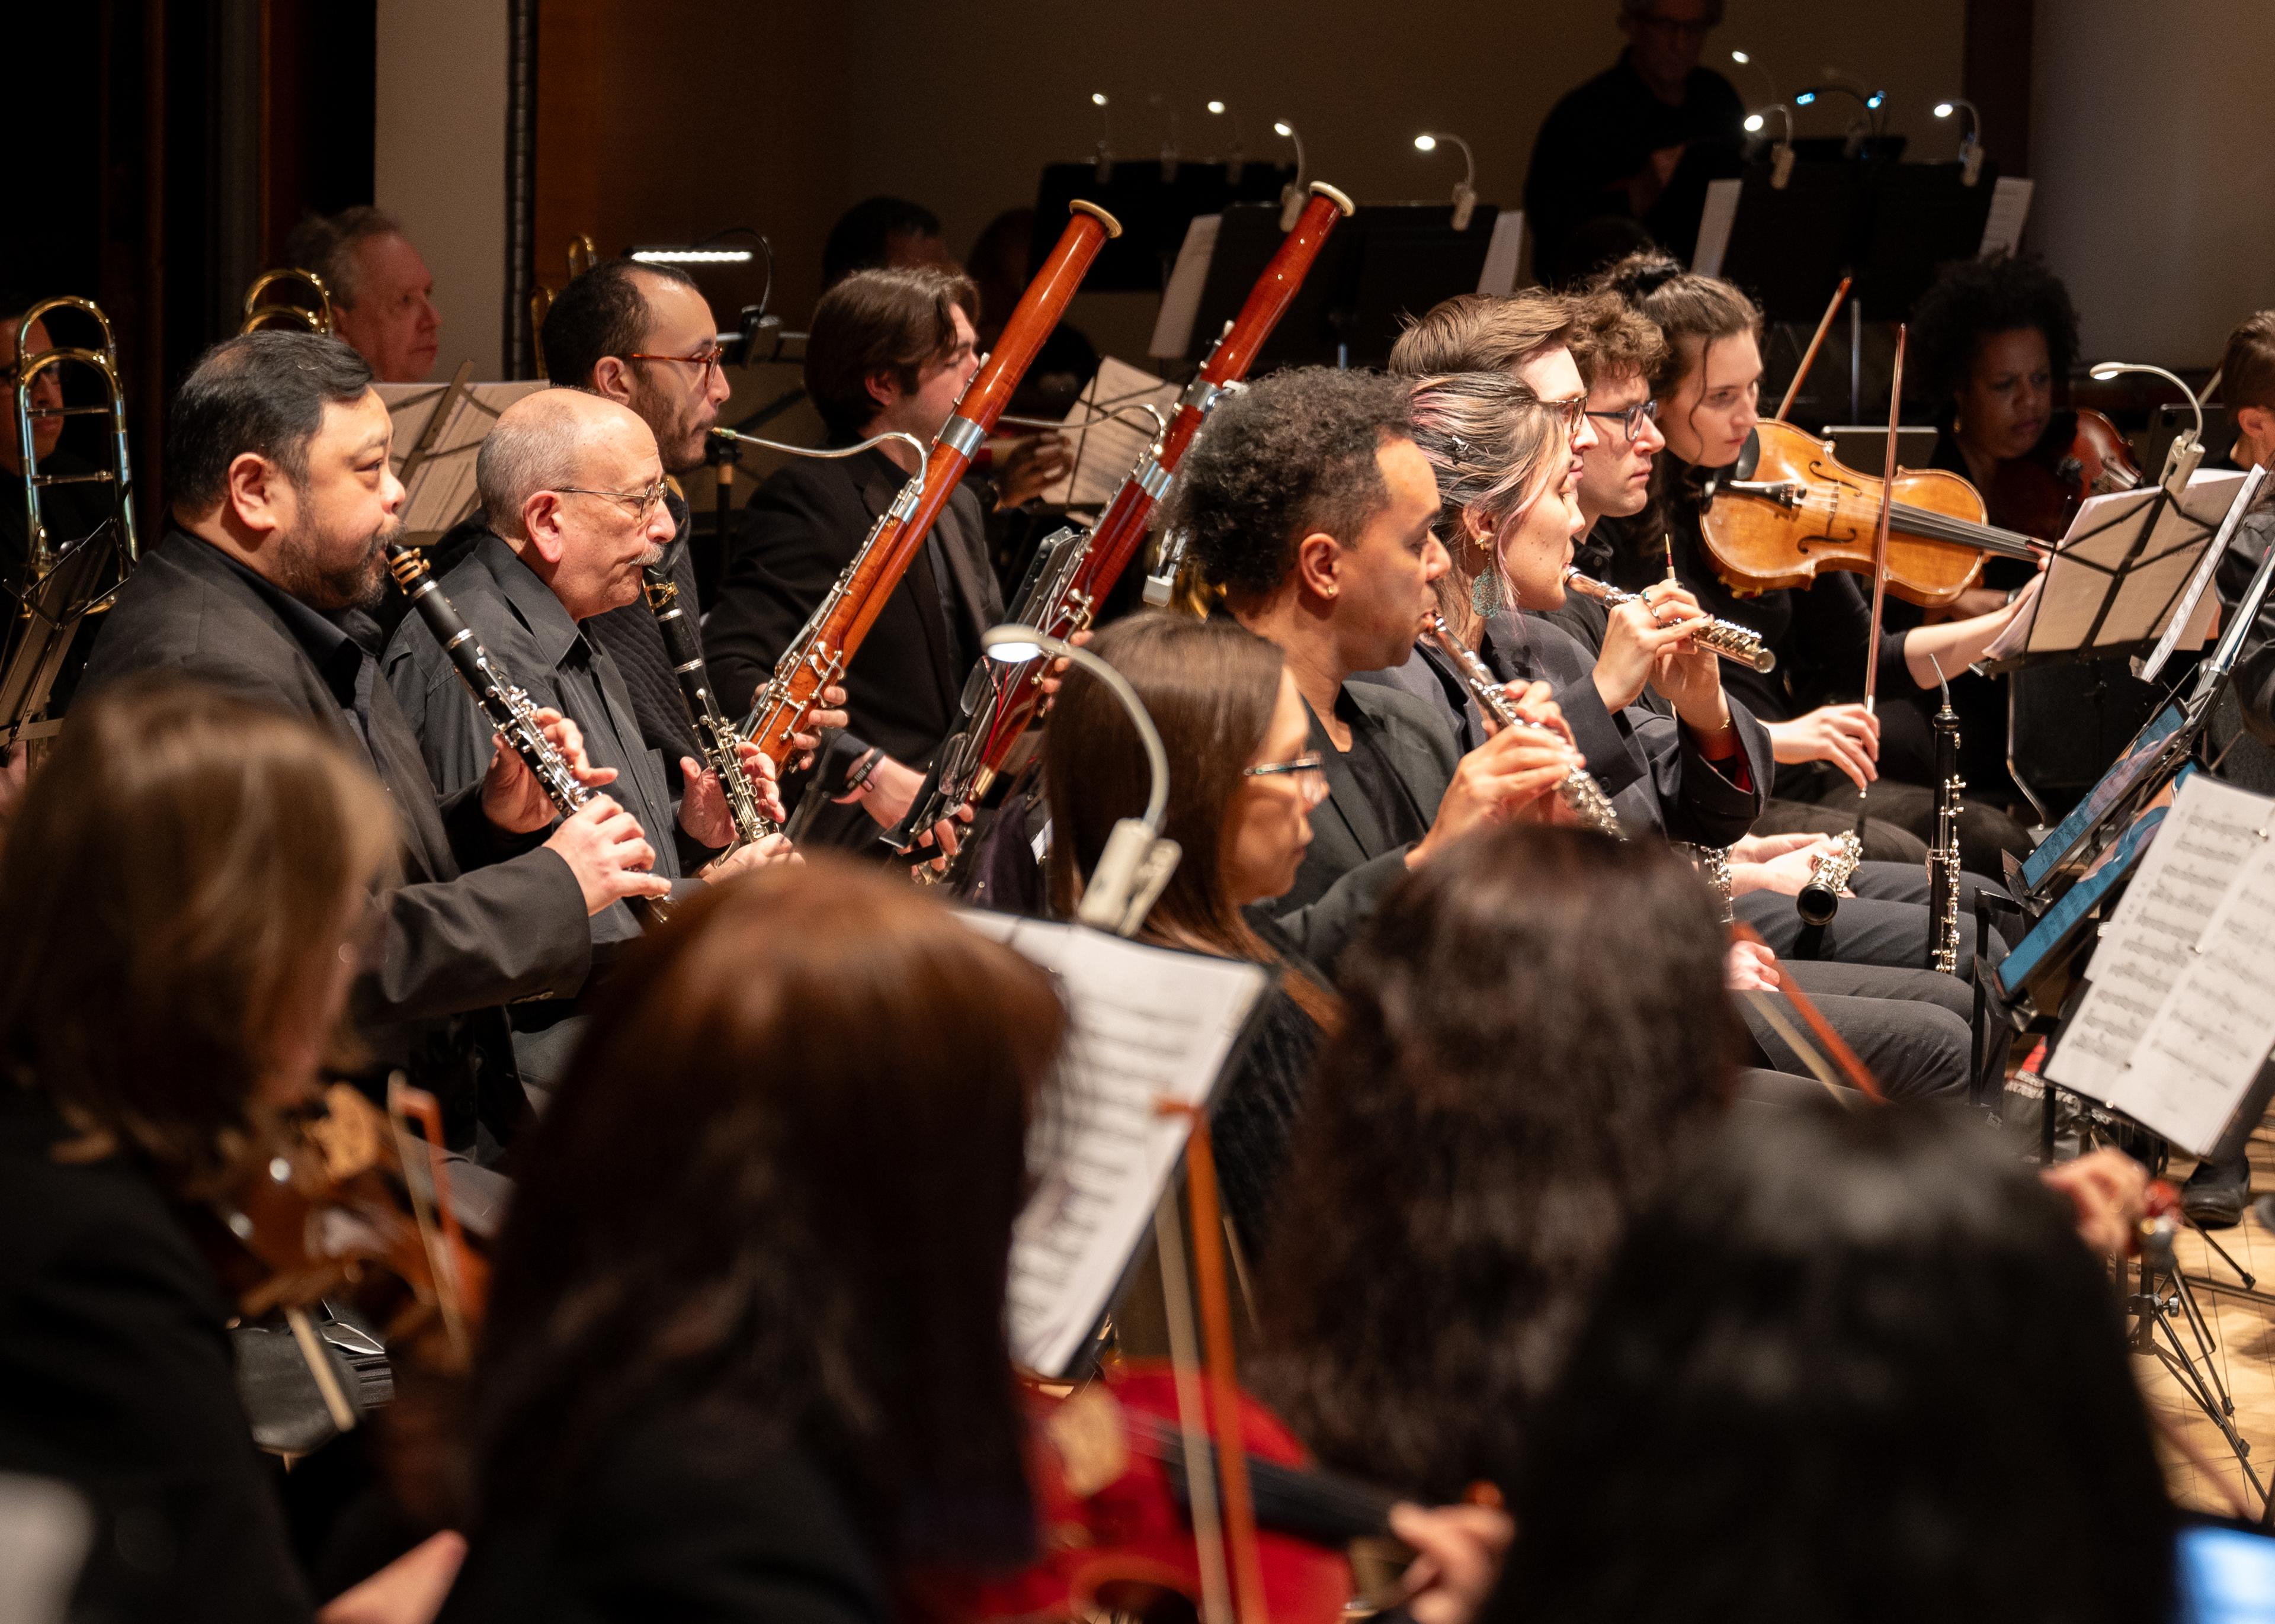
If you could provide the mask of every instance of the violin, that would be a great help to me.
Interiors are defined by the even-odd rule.
[[[1945,608],[1976,582],[1987,554],[2035,562],[2047,546],[2028,535],[1988,525],[1983,496],[1965,479],[1943,470],[1897,470],[1892,481],[1850,468],[1834,456],[1832,445],[1785,421],[1762,419],[1736,465],[1707,482],[1700,530],[1720,575],[1742,593],[1807,587],[1826,568],[1871,576],[1884,489],[1888,496],[1887,589],[1917,606]]]
[[[925,1588],[927,1613],[964,1624],[1013,1620],[1059,1620],[1188,1616],[1200,1610],[1204,1589],[1202,1545],[1196,1537],[1174,1372],[1165,1362],[1113,1363],[1100,1379],[1060,1398],[1032,1386],[1024,1389],[1030,1419],[1029,1472],[1036,1497],[1042,1555],[1030,1568],[1005,1578]],[[1257,1557],[1266,1613],[1274,1624],[1339,1624],[1354,1593],[1354,1572],[1345,1549],[1356,1539],[1389,1537],[1389,1508],[1402,1497],[1313,1467],[1292,1433],[1244,1392],[1238,1396],[1239,1429],[1255,1506]],[[1216,1477],[1213,1445],[1201,1445],[1203,1474]]]
[[[2083,501],[2092,496],[2136,488],[2143,477],[2127,439],[2106,415],[2088,408],[2058,415],[2029,455],[2000,463],[1988,494],[1990,509],[2006,525],[2030,535],[2055,540],[2064,534]]]

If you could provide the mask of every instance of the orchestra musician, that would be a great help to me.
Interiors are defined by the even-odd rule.
[[[14,407],[16,341],[21,317],[36,300],[11,291],[0,295],[0,409],[6,419],[0,427],[0,581],[20,587],[28,557],[29,531],[21,481],[24,462]],[[113,511],[107,485],[75,482],[43,487],[41,501],[52,547],[92,533]],[[65,419],[44,415],[33,419],[33,455],[40,473],[79,475],[94,472],[94,465],[74,452],[59,449]],[[64,406],[63,371],[49,366],[34,381],[28,403],[33,412],[49,411]],[[28,337],[34,354],[53,344],[45,321],[33,322]]]
[[[1711,1624],[1760,1620],[1948,1620],[1973,1624],[2130,1624],[2176,1617],[2173,1512],[2105,1261],[2079,1241],[2068,1204],[2050,1196],[1995,1138],[1926,1113],[1814,1111],[1731,1120],[1708,1149],[1667,1181],[1657,1205],[1635,1219],[1535,1424],[1510,1502],[1523,1536],[1485,1617],[1494,1624],[1574,1624],[1610,1619]]]
[[[441,317],[433,302],[434,276],[395,217],[375,208],[359,205],[330,216],[306,216],[291,232],[284,245],[287,263],[321,277],[333,311],[334,334],[362,355],[381,383],[420,382],[433,369],[439,350]]]
[[[675,529],[659,562],[685,606],[699,601],[697,574],[690,540],[691,507],[677,484],[705,466],[707,439],[729,394],[713,312],[695,281],[678,268],[614,258],[598,262],[573,280],[551,301],[542,331],[542,349],[552,383],[585,390],[630,408],[651,430],[667,476],[665,500]],[[637,597],[591,618],[587,638],[612,656],[627,686],[646,744],[672,763],[700,749],[650,605]],[[481,533],[478,523],[464,526],[438,548],[437,568],[446,571]],[[802,753],[817,748],[820,729],[844,725],[842,709],[817,711],[812,732],[794,741]],[[843,706],[843,694],[833,687],[824,697],[829,706]]]
[[[1836,833],[1853,827],[1856,792],[1869,790],[1870,816],[1928,840],[1933,834],[1935,794],[1926,782],[1896,780],[1883,771],[1882,719],[1847,696],[1859,691],[1871,627],[1869,582],[1847,571],[1822,570],[1809,589],[1738,593],[1720,574],[1700,532],[1705,478],[1736,462],[1758,419],[1760,312],[1739,289],[1687,271],[1666,257],[1642,253],[1615,265],[1600,281],[1659,328],[1670,358],[1651,384],[1667,451],[1657,460],[1652,505],[1636,519],[1599,519],[1612,542],[1613,584],[1635,591],[1673,572],[1710,615],[1750,626],[1780,660],[1772,675],[1734,667],[1722,674],[1735,696],[1768,727],[1779,765],[1773,803],[1757,831]],[[1909,629],[1880,628],[1880,701],[1934,687],[1937,668],[1956,673],[1978,659],[2015,612],[2011,603],[1988,614]],[[2027,853],[2029,842],[2004,812],[1970,799],[1962,809],[1961,847],[1969,870],[1997,873],[2002,850]]]
[[[1350,678],[1403,663],[1436,604],[1431,585],[1447,566],[1434,530],[1440,503],[1427,460],[1415,443],[1403,389],[1373,374],[1307,367],[1275,373],[1217,404],[1183,462],[1164,523],[1184,530],[1203,578],[1223,593],[1223,612],[1280,648],[1310,716],[1307,752],[1320,758],[1329,792],[1311,817],[1313,836],[1293,886],[1272,911],[1311,961],[1331,971],[1350,929],[1410,866],[1429,861],[1475,827],[1512,817],[1561,817],[1552,789],[1581,763],[1543,683],[1511,694],[1521,714],[1541,728],[1508,729],[1465,755],[1443,709],[1394,688]]]
[[[405,1066],[415,1084],[439,1096],[453,1147],[502,1144],[525,1111],[500,1006],[526,997],[574,994],[591,965],[590,917],[624,898],[668,891],[636,820],[606,794],[563,821],[519,756],[498,744],[482,775],[449,799],[438,799],[409,725],[378,672],[372,608],[386,578],[383,544],[398,532],[403,488],[388,466],[391,422],[362,358],[341,341],[301,332],[264,331],[230,338],[206,353],[170,406],[166,459],[175,524],[125,582],[96,639],[80,698],[141,671],[205,681],[253,704],[311,721],[378,774],[397,812],[400,846],[397,880],[380,890],[381,941],[350,1003],[376,1062]],[[575,724],[540,712],[549,738],[575,770],[591,776]]]
[[[27,790],[0,865],[0,1046],[8,1076],[0,1085],[0,1471],[60,1480],[83,1495],[94,1523],[72,1617],[306,1624],[314,1605],[238,1389],[226,1326],[237,1311],[199,1237],[227,1235],[207,1205],[243,1180],[268,1127],[311,1093],[335,1052],[351,982],[384,925],[368,902],[404,843],[391,798],[329,729],[235,699],[174,671],[151,671],[84,699]],[[444,1533],[319,1615],[332,1623],[431,1617],[464,1547]]]
[[[476,476],[488,526],[438,585],[473,635],[536,704],[568,717],[583,736],[592,776],[646,829],[673,835],[655,842],[654,874],[669,881],[675,899],[786,850],[779,834],[722,856],[737,840],[717,773],[693,753],[678,757],[673,773],[643,738],[630,691],[612,654],[590,631],[601,616],[637,602],[644,569],[659,562],[674,528],[655,440],[644,421],[624,405],[577,389],[554,389],[527,397],[507,408],[481,443]],[[445,797],[480,780],[495,752],[491,726],[424,618],[412,615],[396,629],[381,669],[418,742],[430,779]],[[566,1056],[565,1021],[575,1000],[518,1002],[511,1010],[525,1084],[550,1084]],[[594,943],[622,942],[641,928],[621,902],[593,918]],[[744,770],[779,821],[771,764],[746,740],[742,746]]]

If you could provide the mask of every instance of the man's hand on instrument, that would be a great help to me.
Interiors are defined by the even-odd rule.
[[[495,736],[492,759],[482,783],[481,804],[484,814],[494,826],[509,834],[530,834],[544,828],[557,816],[557,810],[533,772],[502,736]],[[615,782],[617,770],[593,767],[585,751],[581,733],[577,725],[555,709],[544,708],[534,712],[543,736],[563,758],[579,783],[596,789]]]
[[[1877,759],[1879,744],[1879,721],[1860,704],[1843,704],[1819,707],[1789,721],[1765,723],[1772,740],[1774,760],[1784,765],[1822,759],[1834,764],[1863,789],[1878,778]]]
[[[1065,438],[1057,433],[1047,432],[1009,443],[994,460],[993,475],[998,511],[1018,507],[1036,499],[1046,489],[1065,477],[1073,466],[1073,452]]]
[[[753,870],[782,863],[802,863],[803,859],[785,835],[775,833],[724,855],[706,866],[699,876],[707,883],[716,884]]]
[[[1671,617],[1662,618],[1648,602],[1637,601],[1611,606],[1602,646],[1591,678],[1607,710],[1615,712],[1636,702],[1659,669],[1666,653],[1689,642],[1686,628]],[[1682,593],[1661,583],[1651,591]],[[1681,596],[1696,607],[1686,593]],[[1719,690],[1719,672],[1712,678]]]
[[[692,757],[683,757],[680,762],[684,785],[678,817],[680,826],[691,838],[707,847],[721,848],[732,844],[737,834],[719,773]],[[785,820],[772,764],[749,740],[738,740],[740,763],[763,814],[777,825]]]
[[[1775,992],[1782,986],[1774,954],[1765,944],[1757,940],[1737,940],[1731,942],[1726,952],[1725,971],[1726,987],[1732,992],[1754,991]]]
[[[1062,657],[1051,661],[1039,684],[1046,708],[1059,691],[1071,661]],[[1094,634],[1090,629],[1073,633],[1065,640],[1073,646],[1081,647],[1088,646]]]
[[[805,719],[805,730],[790,735],[792,770],[802,771],[811,767],[819,751],[821,733],[828,729],[844,729],[849,723],[846,691],[840,685],[825,686],[820,696],[823,707],[808,711]]]
[[[2079,1236],[2100,1256],[2120,1263],[2131,1254],[2136,1228],[2146,1210],[2149,1175],[2145,1168],[2120,1150],[2103,1148],[2075,1159],[2040,1170],[2043,1182],[2068,1197],[2073,1205]]]
[[[1553,688],[1546,682],[1518,679],[1502,685],[1501,691],[1516,714],[1525,721],[1551,729],[1564,741],[1576,749],[1569,724],[1553,696]],[[1491,739],[1503,730],[1500,726],[1489,714],[1483,716],[1486,736]]]
[[[1728,849],[1727,860],[1733,863],[1765,863],[1790,852],[1809,850],[1827,842],[1831,837],[1814,832],[1802,831],[1788,833],[1744,835]]]
[[[1813,878],[1817,863],[1836,850],[1836,842],[1829,836],[1814,835],[1806,837],[1808,843],[1766,859],[1730,862],[1733,896],[1761,890],[1795,896]],[[1840,895],[1852,895],[1845,888]]]
[[[1401,1581],[1398,1599],[1417,1624],[1471,1624],[1492,1592],[1515,1532],[1513,1519],[1500,1507],[1466,1504],[1430,1507],[1403,1502],[1394,1507],[1389,1516],[1393,1533],[1417,1553]]]
[[[945,874],[950,861],[960,850],[964,829],[974,821],[974,811],[969,804],[961,804],[956,807],[951,816],[939,820],[931,828],[918,833],[913,848],[938,853],[923,862],[912,865],[912,868],[928,865],[935,874]]]
[[[579,887],[589,916],[595,915],[614,902],[637,896],[661,896],[669,894],[670,881],[652,872],[655,857],[636,819],[608,796],[597,796],[556,829],[545,844],[568,865]]]
[[[1523,729],[1501,729],[1460,761],[1429,831],[1407,854],[1410,866],[1423,863],[1459,838],[1484,826],[1518,819],[1538,821],[1558,821],[1561,804],[1553,794],[1555,786],[1583,763],[1578,752],[1561,733]]]

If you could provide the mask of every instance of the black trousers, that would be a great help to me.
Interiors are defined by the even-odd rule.
[[[1854,807],[1848,803],[1825,804],[1772,797],[1750,827],[1755,835],[1800,833],[1840,835],[1855,827]],[[1927,842],[1908,829],[1877,819],[1867,821],[1863,844],[1865,859],[1919,864],[1925,860]]]
[[[1813,933],[1803,925],[1791,895],[1765,891],[1751,892],[1733,900],[1736,917],[1757,930],[1781,960],[1811,960],[1909,970],[1924,965],[1930,924],[1927,899],[1930,886],[1923,866],[1867,861],[1860,865],[1833,922]],[[1977,873],[1963,872],[1960,898],[1961,931],[1955,974],[1971,978],[1974,957],[1973,903],[1976,890],[1987,887],[2003,894],[2003,888]]]
[[[2004,810],[1962,797],[1960,834],[1962,866],[1980,872],[2003,872],[2002,852],[2010,851],[2019,858],[2028,855],[2034,843],[2022,826]],[[1933,789],[1884,775],[1874,783],[1865,804],[1870,812],[1866,840],[1871,841],[1871,825],[1883,823],[1931,843],[1935,835],[1936,797]],[[1844,774],[1819,762],[1780,770],[1774,789],[1780,799],[1816,804],[1840,816],[1832,833],[1853,827],[1856,801],[1856,785]],[[1757,820],[1756,829],[1770,833]]]
[[[1891,1100],[1964,1101],[1969,1095],[1971,1057],[1971,992],[1954,977],[1924,970],[1820,963],[1780,963],[1780,971],[1820,1011]],[[1764,1000],[1778,1006],[1785,1023],[1814,1043],[1808,1024],[1788,999],[1772,993],[1739,996],[1739,1007],[1753,1041],[1752,1066],[1812,1081],[1815,1074],[1763,1009]]]

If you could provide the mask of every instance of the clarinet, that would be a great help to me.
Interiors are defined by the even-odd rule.
[[[524,762],[563,818],[573,815],[593,798],[593,792],[578,780],[565,759],[545,736],[528,694],[505,676],[438,586],[420,549],[398,542],[386,544],[390,570],[410,602],[437,640],[490,725]],[[624,898],[627,906],[647,924],[661,923],[666,912],[660,898]]]
[[[1688,842],[1677,842],[1675,849],[1688,857],[1707,886],[1716,903],[1719,922],[1727,925],[1735,921],[1729,849]]]
[[[1774,652],[1763,644],[1756,631],[1738,623],[1711,617],[1691,625],[1691,640],[1721,658],[1765,674],[1774,669],[1778,661]],[[1626,592],[1587,577],[1568,566],[1562,581],[1568,589],[1614,606],[1641,601],[1641,594]]]
[[[656,619],[667,654],[681,686],[683,700],[706,762],[717,773],[736,832],[729,851],[759,842],[778,831],[761,811],[758,795],[743,765],[739,748],[740,734],[720,710],[711,691],[707,663],[694,627],[677,601],[677,586],[662,565],[644,570],[645,596]]]
[[[1861,836],[1852,829],[1834,837],[1835,850],[1812,858],[1812,876],[1795,896],[1796,911],[1805,925],[1818,927],[1830,924],[1837,915],[1840,891],[1848,884],[1862,859]]]
[[[1960,828],[1961,795],[1965,786],[1959,771],[1960,736],[1957,716],[1951,705],[1947,683],[1942,683],[1941,706],[1933,717],[1937,789],[1936,841],[1929,854],[1931,934],[1924,956],[1926,968],[1956,973],[1960,935]]]
[[[1454,634],[1441,614],[1433,613],[1429,623],[1432,638],[1455,662],[1466,688],[1480,707],[1501,727],[1553,733],[1552,729],[1522,717],[1509,700],[1502,685],[1477,653]],[[1589,827],[1618,839],[1627,838],[1609,798],[1585,767],[1575,767],[1556,787],[1560,800]]]

